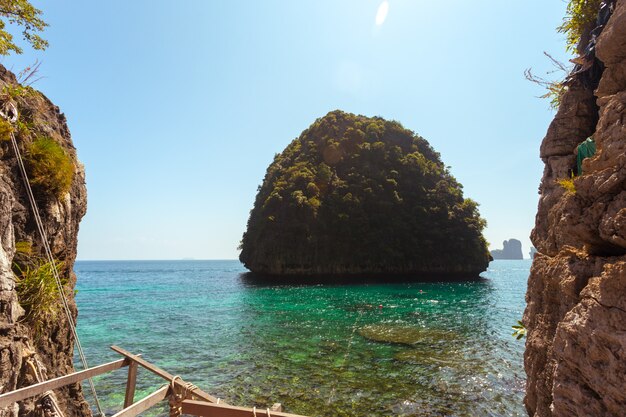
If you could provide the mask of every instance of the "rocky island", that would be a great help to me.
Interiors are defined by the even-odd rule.
[[[519,260],[523,259],[522,246],[521,241],[514,239],[511,239],[503,241],[503,249],[495,249],[490,252],[493,259],[512,260]]]
[[[474,278],[487,267],[490,257],[482,231],[486,223],[480,216],[475,202],[463,196],[462,187],[450,173],[436,152],[425,139],[402,127],[398,122],[334,111],[317,120],[273,160],[259,189],[242,241],[240,259],[245,266],[253,272],[273,275],[350,274],[451,274]]]

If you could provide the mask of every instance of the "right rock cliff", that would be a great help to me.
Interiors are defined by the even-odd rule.
[[[541,146],[541,157],[545,164],[536,223],[531,238],[538,252],[533,261],[526,298],[527,306],[523,319],[527,329],[525,368],[528,376],[525,404],[530,416],[626,416],[626,126],[626,0],[603,4],[611,7],[612,13],[593,41],[594,65],[590,70],[583,62],[580,74],[572,76],[557,113]],[[591,135],[596,143],[596,154],[582,161],[582,171],[571,180],[571,173],[576,171],[576,147]]]

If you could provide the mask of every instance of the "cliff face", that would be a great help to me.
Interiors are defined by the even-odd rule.
[[[598,39],[595,54],[605,68],[600,79],[591,83],[577,82],[575,77],[563,98],[557,114],[541,146],[541,156],[546,165],[540,188],[541,195],[535,228],[531,237],[537,249],[529,279],[524,323],[528,329],[525,358],[527,379],[526,407],[531,416],[623,416],[626,406],[626,125],[626,0],[616,2],[614,12]],[[566,190],[556,182],[568,177],[568,170],[575,164],[574,151],[577,145],[593,133],[598,152],[583,162],[583,175],[573,180],[574,190]]]
[[[476,203],[463,197],[461,187],[426,140],[404,128],[397,122],[334,111],[319,119],[290,144],[271,164],[257,195],[242,242],[241,262],[253,272],[281,275],[294,274],[453,274],[457,277],[476,276],[487,268],[489,257],[482,231],[485,224],[479,215]]]
[[[6,134],[0,141],[0,392],[5,392],[37,382],[26,361],[36,359],[45,367],[44,380],[72,372],[74,368],[72,363],[74,342],[64,313],[54,314],[40,314],[36,311],[30,311],[30,315],[39,315],[37,320],[27,317],[28,310],[32,308],[32,303],[25,307],[27,301],[20,298],[20,292],[16,287],[16,267],[26,268],[37,264],[42,259],[44,253],[17,165],[17,160]],[[63,264],[59,273],[67,280],[65,289],[74,318],[77,314],[73,293],[76,277],[72,271],[76,253],[77,237],[79,222],[86,210],[86,192],[83,167],[77,159],[64,116],[45,96],[31,89],[16,87],[17,83],[14,75],[0,65],[0,106],[9,101],[16,103],[20,116],[16,135],[23,155],[32,157],[35,153],[31,145],[41,138],[54,142],[59,154],[67,159],[72,170],[67,177],[69,186],[58,194],[45,192],[45,181],[35,187],[35,194],[54,257]],[[75,385],[55,392],[59,403],[67,417],[90,415],[89,407],[84,400],[79,386]],[[33,415],[37,402],[29,401],[0,411],[0,416]],[[58,292],[54,296],[58,304]]]

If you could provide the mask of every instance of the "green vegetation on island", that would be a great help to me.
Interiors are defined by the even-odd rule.
[[[462,188],[426,140],[403,127],[398,122],[334,111],[317,120],[273,160],[259,189],[241,244],[240,260],[253,272],[273,274],[327,274],[380,273],[399,274],[443,273],[476,276],[487,267],[490,257],[482,231],[486,223],[479,215],[476,202],[463,197]]]

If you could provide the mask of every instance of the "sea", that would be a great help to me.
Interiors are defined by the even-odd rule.
[[[523,404],[525,377],[523,366],[524,341],[512,337],[512,327],[522,317],[531,260],[493,261],[480,280],[468,282],[351,282],[291,284],[258,281],[237,261],[79,261],[74,265],[77,276],[78,332],[90,367],[121,358],[109,346],[118,345],[232,405],[265,408],[280,402],[285,412],[313,416],[526,416]],[[102,407],[108,416],[123,408],[127,373],[124,368],[93,379]],[[136,401],[167,382],[142,368],[137,377]],[[165,404],[143,414],[147,416],[168,415]],[[95,404],[87,388],[86,399]]]

